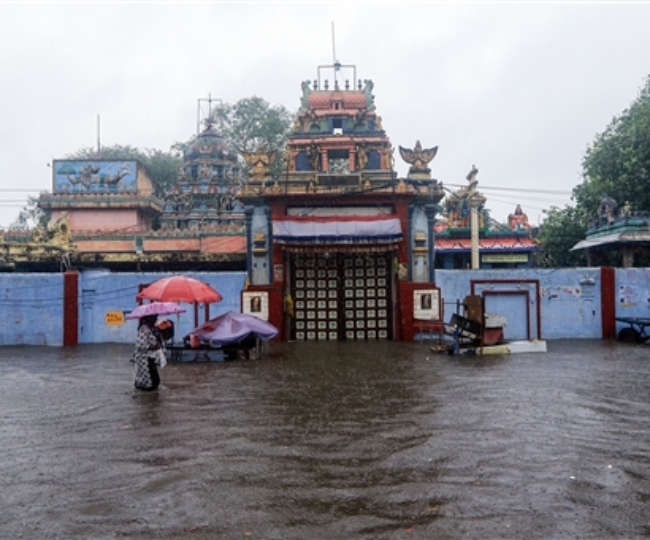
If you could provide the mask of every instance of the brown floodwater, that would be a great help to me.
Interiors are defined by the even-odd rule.
[[[435,356],[427,343],[273,343],[268,356],[258,361],[169,363],[162,372],[163,387],[153,394],[133,389],[130,345],[96,345],[71,348],[0,347],[0,538],[15,539],[358,539],[539,539],[650,538],[650,347],[604,341],[549,341],[549,353],[500,356]]]

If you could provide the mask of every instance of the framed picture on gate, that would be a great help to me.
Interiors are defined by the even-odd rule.
[[[242,293],[242,313],[253,315],[261,319],[268,320],[269,314],[269,309],[268,292],[256,291],[246,291]]]
[[[420,320],[431,320],[436,321],[440,320],[441,315],[440,302],[440,293],[439,289],[422,289],[422,290],[413,290],[414,314],[414,318]]]

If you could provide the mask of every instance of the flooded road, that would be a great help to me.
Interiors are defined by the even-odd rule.
[[[259,361],[170,363],[162,372],[162,388],[152,395],[133,390],[129,345],[92,345],[67,349],[24,347],[0,348],[0,452],[0,537],[34,539],[324,539],[501,539],[650,538],[650,347],[595,341],[550,341],[547,354],[474,357],[433,355],[425,343],[272,344],[270,355]]]

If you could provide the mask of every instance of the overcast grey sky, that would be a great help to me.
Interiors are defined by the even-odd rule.
[[[196,134],[198,99],[210,96],[230,103],[255,95],[294,111],[299,107],[301,81],[316,78],[318,66],[333,61],[332,25],[334,21],[338,61],[356,65],[359,79],[373,79],[376,106],[393,146],[413,147],[418,139],[424,147],[440,146],[436,157],[431,163],[432,175],[452,190],[461,184],[474,163],[479,170],[479,189],[485,193],[492,216],[503,222],[519,201],[533,223],[540,222],[543,209],[568,203],[570,190],[580,181],[581,159],[596,134],[633,102],[650,71],[650,4],[640,3],[405,3],[240,3],[97,3],[0,3],[0,105],[2,112],[0,124],[0,227],[12,223],[27,196],[52,188],[51,161],[83,147],[96,147],[98,114],[101,119],[101,142],[164,150]],[[404,176],[408,167],[396,153],[397,171]]]

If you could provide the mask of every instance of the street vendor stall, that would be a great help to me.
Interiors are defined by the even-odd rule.
[[[224,359],[248,359],[259,358],[264,354],[266,345],[269,340],[277,336],[278,330],[275,326],[255,316],[231,311],[227,312],[208,321],[197,327],[185,335],[181,344],[175,344],[171,347],[172,353],[172,359],[181,360],[184,352],[202,352],[210,360],[210,353],[221,352]]]

